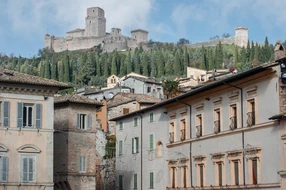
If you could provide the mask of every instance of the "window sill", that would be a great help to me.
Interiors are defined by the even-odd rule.
[[[135,155],[140,153],[138,152],[134,152],[136,153],[132,153],[132,155]]]

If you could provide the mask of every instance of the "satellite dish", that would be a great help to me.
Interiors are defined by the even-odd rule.
[[[113,93],[109,93],[108,96],[109,100],[110,99],[114,97]]]

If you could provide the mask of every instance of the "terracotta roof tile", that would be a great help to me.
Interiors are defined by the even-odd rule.
[[[54,102],[55,104],[59,103],[70,102],[75,103],[88,104],[92,104],[102,106],[102,105],[99,101],[92,99],[89,98],[85,96],[82,96],[74,94],[69,94],[67,95],[55,97]]]
[[[37,76],[30,75],[23,73],[18,72],[6,69],[0,69],[0,82],[16,83],[23,84],[29,84],[46,86],[53,87],[58,87],[59,89],[63,89],[72,88],[69,85],[55,80],[42,78]]]

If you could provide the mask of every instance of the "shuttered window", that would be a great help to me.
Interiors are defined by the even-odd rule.
[[[119,175],[119,190],[123,190],[124,186],[123,185],[123,175]]]
[[[81,173],[85,173],[86,171],[86,157],[84,156],[80,156],[79,159],[79,172]]]
[[[31,128],[34,127],[39,129],[42,128],[42,104],[30,104],[19,102],[17,104],[17,127],[27,127]]]
[[[200,175],[200,187],[203,187],[204,185],[204,167],[203,169],[204,165],[199,165]]]
[[[150,113],[150,122],[153,122],[153,113]]]
[[[92,122],[91,118],[92,118],[90,114],[77,114],[77,124],[76,129],[81,130],[91,130]]]
[[[149,148],[150,150],[154,150],[154,135],[152,134],[150,134],[149,139]]]
[[[36,128],[40,129],[41,127],[42,129],[42,105],[40,104],[36,104]]]
[[[234,161],[234,180],[235,184],[234,182],[235,185],[239,185],[239,162],[238,161]]]
[[[123,121],[119,122],[119,130],[123,130],[123,122],[121,122]]]
[[[134,127],[137,126],[138,126],[138,118],[136,116],[134,119]]]
[[[8,157],[4,156],[0,156],[0,182],[7,182],[8,180]]]
[[[258,160],[254,159],[252,161],[252,182],[253,184],[257,184],[257,161]]]
[[[154,173],[152,172],[150,172],[150,189],[154,189]]]
[[[222,186],[222,163],[219,163],[217,164],[218,168],[218,182],[219,186]]]
[[[34,182],[35,180],[35,158],[33,157],[23,157],[22,160],[22,181],[25,182]]]
[[[121,139],[119,142],[119,156],[123,155],[123,141]]]
[[[136,138],[132,138],[132,153],[134,154],[135,153],[139,153],[139,137],[134,137]]]
[[[1,111],[3,111],[3,115],[1,112],[1,116],[4,118],[0,121],[0,126],[6,127],[10,127],[10,103],[9,101],[5,101],[1,103]]]
[[[137,183],[137,174],[134,174],[134,182],[133,180],[134,184],[133,188],[136,189],[138,188]]]

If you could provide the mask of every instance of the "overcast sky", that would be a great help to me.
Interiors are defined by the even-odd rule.
[[[275,43],[277,39],[286,40],[286,13],[285,9],[286,5],[286,0],[181,0],[74,0],[0,0],[0,52],[10,55],[12,53],[16,56],[20,55],[26,57],[31,57],[37,54],[39,48],[43,48],[44,35],[47,33],[57,36],[65,36],[65,32],[77,28],[84,28],[87,7],[102,7],[105,11],[105,16],[107,20],[107,33],[112,27],[121,28],[124,35],[130,36],[130,30],[141,28],[149,31],[149,38],[154,41],[173,42],[177,42],[181,38],[185,38],[189,40],[193,43],[207,40],[216,35],[220,36],[224,33],[229,33],[234,36],[234,29],[241,26],[249,28],[249,39],[263,44],[266,35],[271,43]]]

